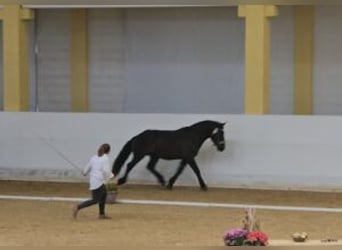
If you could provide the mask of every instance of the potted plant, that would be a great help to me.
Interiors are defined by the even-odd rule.
[[[224,242],[226,246],[264,246],[268,245],[268,237],[260,228],[260,221],[256,220],[255,213],[255,209],[245,209],[245,217],[243,221],[243,225],[241,228],[237,228],[231,229],[225,232],[223,238]]]
[[[107,193],[106,202],[108,204],[112,204],[116,202],[117,194],[118,191],[117,184],[115,184],[111,182],[106,184]]]

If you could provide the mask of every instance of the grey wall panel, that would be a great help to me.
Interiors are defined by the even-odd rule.
[[[293,114],[293,92],[294,70],[293,62],[294,46],[294,32],[293,11],[293,7],[288,6],[279,7],[279,16],[271,19],[271,45],[270,88],[270,114]]]
[[[36,77],[36,56],[35,52],[36,38],[36,34],[35,36],[36,30],[36,19],[31,20],[33,21],[28,22],[28,34],[29,38],[28,39],[28,45],[29,49],[28,53],[29,57],[29,108],[30,111],[34,111],[38,110],[37,80]]]
[[[37,42],[39,51],[37,59],[37,75],[38,97],[38,107],[40,111],[70,111],[70,12],[67,10],[37,10],[36,42]]]
[[[96,9],[94,10],[89,10],[88,21],[89,19],[89,103],[89,110],[92,112],[121,112],[122,108],[124,93],[124,54],[125,50],[124,37],[124,10],[120,9]]]
[[[315,49],[314,53],[315,57],[314,78],[314,110],[315,114],[327,114],[342,115],[342,53],[341,49],[342,43],[342,35],[341,31],[342,23],[342,6],[316,6],[315,39]]]
[[[124,107],[124,112],[187,113],[244,113],[244,107],[244,20],[237,17],[237,8],[231,8],[173,8],[171,9],[130,9],[126,11],[126,91]]]
[[[4,102],[3,95],[4,94],[3,87],[3,26],[1,21],[0,23],[0,110],[3,110],[3,100]]]

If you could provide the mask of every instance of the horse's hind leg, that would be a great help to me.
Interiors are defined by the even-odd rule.
[[[175,175],[170,178],[168,183],[167,188],[171,190],[173,187],[173,185],[179,176],[183,171],[187,163],[183,160],[180,163],[180,164],[175,174]]]
[[[155,168],[157,161],[158,163],[159,158],[155,157],[151,157],[150,161],[148,163],[147,168],[151,173],[155,175],[159,182],[162,186],[165,186],[165,181],[163,177]]]
[[[202,178],[200,171],[196,162],[194,159],[193,159],[188,162],[190,166],[196,175],[197,177],[202,190],[206,191],[207,190],[207,186]]]
[[[119,179],[118,181],[118,185],[122,185],[122,184],[126,183],[128,175],[129,175],[129,173],[133,168],[143,157],[144,156],[140,156],[134,155],[132,160],[127,164],[127,166],[124,176]]]

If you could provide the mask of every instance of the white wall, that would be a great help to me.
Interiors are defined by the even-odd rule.
[[[142,114],[105,114],[31,113],[17,113],[1,112],[0,117],[0,179],[27,179],[73,181],[85,181],[76,169],[60,156],[60,152],[69,160],[81,168],[96,150],[99,144],[107,142],[112,145],[111,159],[113,160],[125,142],[145,129],[176,129],[206,119],[211,119],[227,122],[226,133],[227,147],[224,152],[217,152],[210,141],[206,142],[200,152],[197,159],[204,178],[210,187],[254,187],[288,189],[342,189],[342,170],[341,165],[342,137],[340,132],[342,125],[342,117],[326,116],[290,116],[204,115]],[[145,168],[146,158],[131,172],[129,183],[151,183],[156,184],[156,180]],[[160,161],[157,167],[165,176],[170,177],[176,169],[177,161]],[[185,185],[198,186],[195,175],[187,168],[176,185]]]

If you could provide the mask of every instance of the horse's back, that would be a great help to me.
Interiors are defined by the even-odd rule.
[[[185,135],[180,133],[177,133],[177,131],[165,130],[145,130],[134,138],[134,143],[139,144],[143,146],[147,146],[153,144],[153,145],[172,144],[182,143],[183,144],[187,139]]]
[[[133,151],[138,153],[150,155],[155,156],[159,158],[170,159],[174,159],[183,158],[192,153],[192,144],[191,140],[187,136],[187,135],[178,130],[173,131],[171,130],[145,130],[134,138],[133,145]]]

